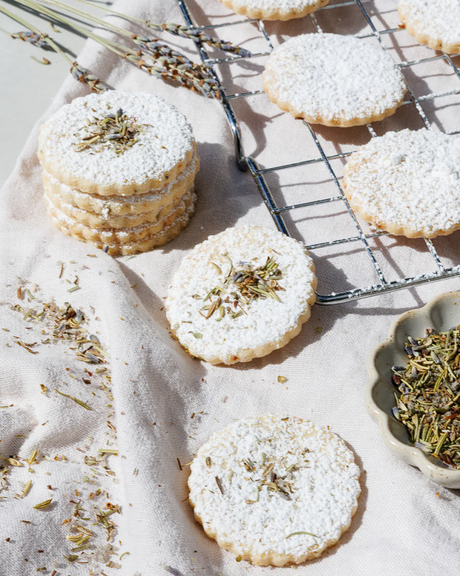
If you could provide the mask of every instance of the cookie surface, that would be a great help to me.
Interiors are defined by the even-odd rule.
[[[258,418],[249,418],[237,421],[214,435],[199,450],[191,465],[191,472],[188,482],[190,492],[189,499],[196,517],[209,537],[215,539],[221,547],[244,559],[259,565],[283,566],[290,563],[297,564],[319,556],[327,548],[335,544],[349,526],[358,506],[358,500],[361,490],[359,482],[360,471],[354,460],[353,453],[337,435],[308,421],[293,417],[285,418],[276,415],[268,414]]]
[[[94,213],[104,218],[138,215],[155,210],[160,210],[164,205],[169,204],[182,195],[192,186],[196,175],[199,169],[200,161],[198,154],[196,153],[178,177],[162,188],[158,190],[137,195],[125,196],[103,196],[85,193],[63,184],[44,170],[42,175],[44,187],[48,195],[81,210]]]
[[[353,209],[359,213],[363,219],[380,228],[394,234],[412,238],[416,237],[433,238],[437,236],[450,234],[460,227],[460,138],[425,129],[413,132],[407,129],[399,132],[390,132],[381,137],[374,138],[366,145],[350,156],[344,170],[344,191]]]
[[[181,195],[173,197],[171,201],[167,204],[162,204],[153,210],[137,214],[121,215],[122,216],[114,215],[98,214],[78,208],[64,201],[61,196],[55,193],[45,185],[45,196],[55,208],[70,218],[89,228],[102,229],[110,229],[131,228],[157,222],[171,213],[175,207],[179,205],[187,195],[193,186],[193,184]]]
[[[419,43],[427,45],[432,49],[439,50],[449,54],[460,54],[460,0],[400,0],[398,7],[398,11],[401,19],[410,35],[416,38]]]
[[[316,278],[314,272],[314,263],[301,243],[275,230],[253,226],[245,226],[237,228],[230,228],[198,245],[185,257],[173,278],[166,301],[167,317],[173,333],[190,354],[213,364],[245,362],[280,348],[300,332],[302,324],[308,320],[315,298]]]
[[[77,238],[83,241],[99,241],[105,245],[110,244],[120,244],[138,241],[150,236],[157,234],[173,223],[175,219],[180,218],[185,212],[188,206],[195,202],[195,197],[194,186],[182,197],[182,201],[161,219],[154,222],[128,228],[96,229],[82,224],[73,218],[69,217],[56,207],[45,197],[47,204],[47,209],[49,214],[52,218],[61,222],[72,232],[72,237]]]
[[[101,94],[93,94],[75,99],[57,112],[42,126],[39,138],[38,155],[44,169],[62,183],[84,192],[102,195],[129,195],[158,189],[177,177],[192,157],[195,146],[192,130],[186,119],[177,109],[160,98],[146,93],[110,90]]]
[[[355,37],[332,34],[315,33],[296,36],[276,48],[269,57],[263,73],[263,87],[269,98],[283,110],[290,112],[295,117],[302,118],[309,122],[332,126],[344,127],[360,125],[376,121],[393,114],[403,101],[406,87],[402,74],[389,55],[380,47]]]
[[[197,199],[196,194],[193,194],[183,214],[175,219],[170,225],[163,228],[160,232],[146,236],[140,240],[118,243],[120,242],[111,242],[105,243],[102,241],[94,238],[90,239],[83,239],[80,234],[75,232],[72,226],[68,226],[64,220],[51,216],[52,221],[56,228],[66,235],[85,242],[105,251],[112,256],[118,256],[133,255],[148,251],[165,245],[179,236],[181,232],[185,229],[194,213]]]
[[[220,0],[226,7],[237,13],[251,18],[273,20],[288,20],[302,17],[328,4],[329,0]]]

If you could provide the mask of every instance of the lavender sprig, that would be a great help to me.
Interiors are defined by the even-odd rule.
[[[60,13],[45,7],[32,0],[16,0],[17,2],[67,25],[99,43],[119,56],[134,63],[141,69],[154,76],[174,81],[209,98],[223,99],[217,82],[210,74],[209,69],[203,65],[195,64],[184,55],[157,41],[135,35],[123,29],[99,20],[57,0],[41,0],[79,15],[84,14],[89,20],[100,22],[103,26],[132,40],[136,38],[141,45],[145,53],[141,50],[137,52],[127,47],[102,37],[73,22],[71,22]],[[49,40],[50,45],[61,52],[72,65],[71,73],[80,81],[86,83],[95,91],[101,91],[106,85],[90,72],[73,63],[53,41]],[[25,24],[28,28],[37,33],[41,32]],[[146,58],[151,58],[152,64],[148,63]]]
[[[120,45],[113,41],[105,39],[103,41],[107,48],[114,51],[125,59],[135,64],[141,69],[155,77],[160,77],[164,80],[172,80],[194,91],[202,93],[206,97],[219,99],[223,98],[217,81],[211,76],[207,67],[188,60],[188,58],[167,46],[143,37],[136,36],[139,47],[145,49],[136,51]],[[102,40],[96,37],[97,42]],[[121,48],[125,52],[120,52]]]
[[[162,56],[175,59],[180,65],[185,66],[191,69],[203,71],[206,67],[195,63],[183,54],[163,43],[158,39],[150,39],[150,38],[138,35],[132,35],[132,41],[142,50],[157,58]]]
[[[204,86],[205,91],[204,95],[214,97],[220,98],[220,92],[217,96],[218,86],[217,82],[210,74],[209,67],[194,63],[184,55],[177,51],[162,43],[157,39],[150,39],[136,34],[132,38],[133,42],[138,45],[142,52],[146,53],[151,57],[155,64],[159,65],[176,75],[193,80],[194,85],[200,84],[200,92]],[[207,86],[213,87],[210,95]]]
[[[174,24],[174,23],[157,24],[146,21],[146,25],[151,28],[158,31],[165,31],[171,34],[192,40],[197,43],[201,42],[223,51],[236,54],[242,57],[251,57],[253,53],[237,45],[234,45],[230,42],[206,35],[203,31],[183,25]]]
[[[54,40],[26,21],[19,16],[0,6],[0,12],[30,29],[27,31],[20,32],[10,35],[14,38],[18,38],[31,43],[39,48],[53,50],[59,54],[71,64],[70,71],[73,77],[79,81],[88,85],[92,91],[100,93],[110,88],[88,70],[79,65],[77,61],[72,63],[70,59]]]
[[[136,64],[139,68],[156,77],[160,77],[164,80],[171,80],[179,83],[185,87],[193,91],[202,93],[206,97],[219,99],[223,98],[216,82],[211,78],[206,78],[200,77],[195,73],[187,69],[183,69],[176,65],[174,61],[166,61],[158,60],[158,65],[154,64],[150,64],[143,58],[137,54],[132,52],[127,52],[123,55],[126,59]]]
[[[23,31],[11,34],[12,39],[21,39],[21,40],[32,44],[40,48],[52,50],[51,46],[47,42],[48,35],[44,34],[38,34],[34,32],[28,31]]]
[[[162,31],[198,42],[202,42],[223,51],[236,54],[242,57],[251,57],[252,53],[245,49],[226,41],[206,35],[203,31],[183,25],[172,23],[159,24],[155,23],[118,12],[113,10],[108,6],[96,4],[87,0],[78,0],[79,2],[104,11],[142,25],[145,25],[156,31]]]
[[[80,82],[86,84],[90,87],[91,91],[98,93],[102,93],[110,89],[106,84],[97,77],[89,70],[85,68],[80,65],[75,60],[71,67],[70,72],[75,79]]]

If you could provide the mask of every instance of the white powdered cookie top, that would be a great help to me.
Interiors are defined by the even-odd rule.
[[[161,179],[180,162],[184,161],[188,153],[193,149],[194,141],[192,130],[185,117],[177,109],[160,98],[149,94],[110,90],[101,94],[93,94],[75,99],[69,104],[64,106],[45,123],[40,134],[40,148],[43,160],[75,178],[84,179],[100,186],[141,185],[148,180]],[[121,154],[116,152],[111,142],[97,142],[78,152],[78,145],[82,144],[87,136],[95,131],[94,125],[87,125],[98,119],[103,119],[109,114],[114,114],[121,109],[133,124],[139,126],[133,138],[138,141]]]
[[[309,421],[268,414],[260,418],[250,418],[238,421],[212,436],[199,450],[191,465],[191,474],[189,478],[190,500],[205,529],[222,542],[232,544],[235,555],[250,550],[254,556],[266,553],[289,555],[293,561],[318,553],[335,542],[349,525],[351,519],[357,508],[358,497],[361,491],[359,481],[360,469],[354,462],[353,454],[339,437]],[[311,534],[294,534],[305,531]]]
[[[211,357],[223,360],[237,357],[245,350],[252,350],[277,341],[298,325],[300,317],[309,311],[315,279],[313,262],[301,243],[275,230],[253,226],[244,226],[237,228],[230,228],[198,245],[185,257],[175,275],[166,300],[167,316],[173,330],[183,346],[193,355],[206,359]],[[245,278],[245,270],[248,275],[267,264],[267,259],[272,259],[273,272],[266,278],[267,284],[275,288],[271,297],[261,297],[257,295],[248,303],[251,297],[240,298],[241,280]],[[208,306],[214,306],[218,306],[210,317]]]
[[[398,105],[405,93],[405,83],[402,75],[390,56],[379,47],[351,36],[315,33],[296,36],[276,48],[267,61],[264,74],[264,86],[276,95],[277,103],[287,103],[299,113],[329,121],[369,117],[382,114]]]
[[[360,206],[360,212],[367,214],[377,226],[396,226],[420,232],[425,235],[437,230],[446,231],[460,224],[460,136],[451,136],[425,129],[413,132],[407,129],[399,132],[391,132],[373,139],[350,157],[345,170],[345,179],[346,193],[353,203]]]
[[[434,40],[439,39],[445,44],[460,44],[460,0],[400,0],[399,5],[399,9],[404,12],[406,20],[411,22],[415,27],[418,34],[425,34]]]
[[[275,12],[281,14],[288,14],[294,12],[302,12],[309,7],[318,5],[319,0],[232,0],[232,5],[235,10],[243,8],[254,10],[260,10],[268,13]]]

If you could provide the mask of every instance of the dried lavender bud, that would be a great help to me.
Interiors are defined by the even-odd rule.
[[[93,92],[101,93],[106,91],[110,89],[110,88],[90,71],[87,69],[79,65],[78,62],[74,62],[71,67],[70,71],[73,77],[80,82],[86,84],[90,87]]]
[[[392,408],[392,415],[405,425],[414,444],[424,452],[453,468],[460,469],[460,394],[457,390],[459,386],[460,372],[460,325],[448,331],[437,334],[430,328],[430,338],[415,338],[408,336],[405,350],[408,356],[408,362],[405,367],[392,366],[392,379],[400,394],[395,394],[396,406]]]

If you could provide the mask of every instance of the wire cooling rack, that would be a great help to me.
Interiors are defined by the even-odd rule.
[[[222,104],[233,136],[236,161],[241,171],[249,171],[257,185],[263,200],[279,230],[287,235],[291,235],[283,215],[288,212],[301,208],[308,208],[333,202],[343,203],[356,231],[353,235],[338,239],[314,244],[304,243],[307,249],[317,251],[324,248],[359,242],[369,258],[378,280],[375,284],[327,294],[317,294],[317,300],[319,304],[327,305],[341,303],[427,283],[460,275],[460,265],[446,267],[432,241],[428,239],[424,240],[426,248],[434,261],[434,271],[389,281],[385,278],[378,260],[368,241],[388,234],[382,231],[366,233],[344,195],[338,176],[332,166],[332,161],[350,156],[352,151],[328,156],[314,128],[309,123],[302,121],[317,147],[318,156],[292,163],[269,167],[260,168],[255,158],[244,154],[242,135],[232,103],[235,99],[244,99],[264,92],[260,90],[229,94],[225,86],[220,82],[216,69],[222,63],[230,64],[242,59],[238,56],[214,59],[210,58],[208,52],[201,43],[197,43],[197,49],[203,62],[207,64],[213,76],[219,84],[223,95]],[[301,166],[312,166],[322,162],[334,184],[336,195],[321,199],[290,205],[277,205],[265,176],[284,170]],[[422,106],[422,102],[445,96],[460,95],[460,72],[449,55],[432,51],[434,55],[420,60],[404,61],[397,64],[401,69],[427,62],[443,60],[448,64],[459,81],[458,88],[445,92],[438,92],[416,97],[411,87],[407,86],[407,99],[403,102],[403,106],[413,106],[427,128],[431,126]],[[315,15],[321,11],[354,6],[358,8],[370,29],[370,33],[359,35],[361,39],[374,37],[384,51],[386,47],[382,40],[383,35],[397,33],[401,28],[377,29],[364,5],[366,0],[348,0],[325,6],[313,14],[309,15],[317,32],[323,32]],[[200,26],[194,19],[186,0],[177,0],[187,25],[202,30],[221,28],[249,23],[253,23],[267,47],[266,51],[255,53],[252,58],[270,55],[273,47],[262,20],[240,19],[234,21],[211,25]],[[366,125],[371,137],[377,137],[376,133],[371,125]]]

